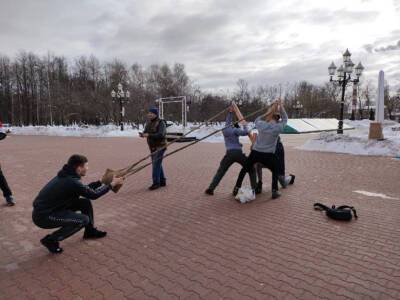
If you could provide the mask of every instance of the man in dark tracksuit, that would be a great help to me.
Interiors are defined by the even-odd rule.
[[[86,175],[88,168],[87,158],[81,155],[72,155],[68,161],[53,179],[45,185],[36,198],[33,203],[33,209],[32,218],[34,223],[41,228],[48,229],[61,227],[61,228],[43,238],[41,242],[51,253],[61,253],[63,248],[59,247],[59,242],[69,237],[85,227],[84,239],[105,237],[106,232],[97,230],[94,226],[93,210],[91,200],[95,200],[108,192],[114,186],[123,182],[124,178],[114,178],[110,185],[104,185],[99,181],[86,185],[81,182],[81,177]],[[80,213],[75,212],[80,211]]]
[[[233,114],[234,110],[233,107],[229,107],[228,113],[226,119],[225,127],[227,127],[222,131],[224,138],[226,150],[226,154],[221,161],[218,170],[208,188],[205,192],[206,194],[213,195],[215,189],[221,180],[232,164],[238,163],[244,166],[246,160],[246,156],[242,150],[242,145],[239,141],[239,137],[248,135],[248,130],[246,125],[242,130],[238,124],[232,125]],[[255,173],[254,169],[250,169],[249,176],[255,180]],[[244,171],[243,178],[246,173]]]
[[[162,164],[163,159],[166,148],[166,125],[165,121],[159,118],[159,113],[157,108],[150,108],[148,114],[148,121],[143,132],[140,136],[146,138],[151,153],[152,165],[152,176],[153,184],[149,188],[150,190],[154,190],[166,185],[166,180],[165,175]]]
[[[13,206],[15,205],[15,201],[12,195],[12,192],[2,171],[1,166],[0,164],[0,189],[2,190],[3,194],[4,197],[8,206]]]

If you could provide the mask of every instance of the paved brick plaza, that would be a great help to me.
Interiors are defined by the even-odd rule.
[[[38,242],[48,231],[34,227],[31,218],[32,201],[37,192],[59,169],[69,155],[76,152],[86,154],[90,161],[89,181],[99,178],[107,167],[120,168],[148,153],[143,140],[123,138],[71,138],[11,136],[0,143],[0,161],[18,202],[15,207],[0,206],[0,299],[249,299],[290,298],[313,299],[317,298],[340,299],[400,299],[400,161],[389,158],[367,157],[300,151],[292,147],[304,140],[304,136],[285,136],[287,170],[298,175],[295,185],[286,189],[279,200],[270,200],[270,174],[265,171],[264,192],[254,203],[239,205],[230,194],[240,167],[230,169],[213,198],[203,194],[224,152],[223,144],[201,143],[164,161],[169,186],[153,192],[147,191],[150,181],[150,170],[146,169],[128,180],[118,195],[111,193],[94,202],[96,226],[110,234],[104,239],[96,241],[83,241],[81,232],[62,243],[64,254],[51,256]],[[323,214],[312,209],[312,204],[317,201],[329,204],[347,204],[356,206],[360,219],[349,224],[328,220]],[[354,190],[382,193],[395,199],[363,196]]]

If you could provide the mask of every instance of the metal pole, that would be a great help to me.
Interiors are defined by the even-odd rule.
[[[40,75],[37,76],[39,76],[38,80],[37,89],[37,98],[38,96],[36,106],[37,121],[37,125],[39,125],[40,121],[39,114],[39,106],[41,101],[40,98]]]
[[[185,128],[187,125],[187,111],[188,107],[187,104],[187,100],[186,96],[184,96],[184,100],[185,114]]]
[[[119,98],[120,102],[120,121],[121,131],[125,130],[124,129],[123,124],[123,108],[122,97]]]
[[[353,85],[352,102],[352,107],[351,120],[355,120],[356,113],[357,99],[357,82],[354,82]]]
[[[49,78],[50,61],[48,57],[48,61],[47,76],[48,93],[49,108],[50,118],[50,125],[53,125],[52,108],[51,96],[50,87],[50,76]]]
[[[183,134],[185,130],[185,126],[184,113],[184,103],[183,98],[181,102],[182,114],[182,120],[183,132]]]
[[[347,75],[345,71],[342,83],[342,93],[341,104],[339,121],[337,133],[339,134],[343,134],[343,120],[344,108],[344,104],[345,90],[347,82]]]

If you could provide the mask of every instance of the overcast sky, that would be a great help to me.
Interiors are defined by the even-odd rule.
[[[137,62],[145,66],[155,63],[184,63],[191,78],[203,89],[215,90],[233,88],[240,77],[246,80],[252,85],[281,83],[304,80],[319,84],[328,79],[327,68],[332,60],[339,66],[342,54],[347,47],[352,54],[353,63],[357,63],[361,60],[366,69],[364,78],[377,82],[378,70],[384,70],[386,79],[391,85],[400,87],[400,0],[337,0],[333,1],[319,0],[198,0],[112,0],[0,0],[0,53],[13,56],[20,50],[32,51],[38,54],[45,54],[49,51],[72,59],[77,56],[93,54],[102,60],[121,59],[129,64]]]

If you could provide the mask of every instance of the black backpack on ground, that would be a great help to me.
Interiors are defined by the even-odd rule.
[[[355,209],[351,206],[344,205],[337,207],[334,206],[336,205],[332,205],[332,208],[327,207],[327,206],[320,203],[315,203],[314,205],[314,209],[318,210],[325,211],[327,216],[333,219],[337,220],[346,221],[350,221],[352,218],[352,211],[353,213],[355,218],[357,219],[358,217]]]

